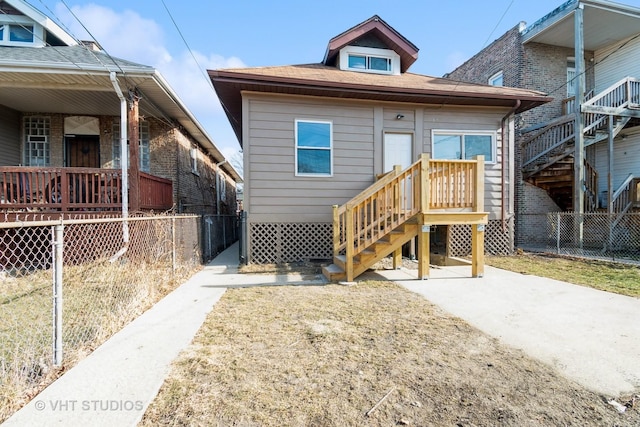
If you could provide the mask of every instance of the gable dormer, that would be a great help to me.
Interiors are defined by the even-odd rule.
[[[342,70],[347,70],[380,74],[397,74],[404,73],[418,58],[418,48],[391,27],[375,14],[373,17],[340,34],[329,41],[323,64],[337,67]]]
[[[0,0],[0,46],[33,47],[56,46],[66,46],[75,45],[78,43],[72,37],[47,17],[27,3],[23,0]]]

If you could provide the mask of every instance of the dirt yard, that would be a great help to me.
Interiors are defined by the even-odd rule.
[[[640,397],[598,395],[562,377],[551,368],[528,357],[520,351],[508,348],[462,321],[449,315],[419,296],[389,282],[360,282],[352,286],[273,286],[228,290],[210,314],[191,345],[176,361],[158,396],[146,413],[141,425],[204,426],[507,426],[640,426]],[[613,398],[626,409],[622,414],[609,402]]]

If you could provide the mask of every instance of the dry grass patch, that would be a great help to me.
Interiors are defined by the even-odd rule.
[[[216,305],[191,345],[176,361],[156,400],[148,408],[141,426],[374,426],[409,425],[494,426],[554,426],[559,425],[594,426],[640,426],[640,415],[635,409],[619,414],[599,396],[565,379],[545,365],[529,358],[522,352],[505,347],[457,318],[451,317],[419,296],[389,282],[361,282],[351,287],[332,285],[318,287],[290,286],[260,287],[228,290]]]
[[[52,300],[52,270],[39,270],[0,277],[0,423],[35,396],[48,385],[123,327],[173,290],[196,271],[196,266],[183,265],[173,272],[171,263],[137,264],[97,262],[65,267],[63,277],[63,365],[59,367],[52,366],[53,351]]]
[[[556,256],[549,254],[518,253],[512,256],[489,256],[485,257],[487,265],[520,273],[545,277],[616,293],[634,297],[640,297],[640,267],[626,264],[562,256]]]

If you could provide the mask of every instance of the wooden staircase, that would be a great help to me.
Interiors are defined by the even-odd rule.
[[[474,161],[450,160],[432,160],[424,153],[418,161],[403,171],[398,166],[344,205],[333,207],[334,227],[334,249],[333,264],[323,268],[323,273],[329,281],[351,281],[369,269],[372,265],[391,254],[399,254],[403,245],[414,238],[418,237],[419,277],[428,277],[429,253],[429,224],[470,224],[476,226],[473,234],[472,276],[482,275],[484,262],[483,258],[484,248],[481,234],[483,230],[479,225],[487,224],[488,213],[483,212],[484,186],[484,159],[481,155]]]
[[[562,210],[573,210],[575,123],[575,115],[570,114],[558,118],[550,122],[543,128],[528,135],[522,143],[522,163],[523,179],[545,190]],[[609,117],[613,118],[612,129],[613,136],[617,135],[629,122],[634,117],[638,116],[637,111],[640,100],[640,80],[628,77],[616,83],[598,95],[584,102],[581,106],[584,119],[584,147],[609,139]],[[589,163],[585,161],[585,178],[586,182],[585,199],[585,212],[595,211],[597,207],[597,172]]]

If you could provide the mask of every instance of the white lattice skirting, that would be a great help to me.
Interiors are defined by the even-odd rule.
[[[255,264],[275,264],[306,261],[316,259],[332,259],[332,223],[250,223],[249,228],[249,236],[251,240],[249,262]],[[507,222],[506,231],[502,231],[502,220],[490,220],[485,229],[485,253],[495,255],[508,255],[513,253],[514,243],[514,235],[513,218]],[[471,255],[471,225],[451,225],[448,232],[448,255],[460,257]]]
[[[251,240],[249,262],[255,264],[276,264],[305,261],[315,259],[332,259],[332,251],[333,227],[331,223],[251,223],[249,229],[249,236]]]
[[[514,247],[514,232],[513,217],[506,223],[506,230],[503,231],[502,220],[490,220],[486,226],[485,231],[485,253],[493,255],[509,255],[513,253]],[[471,255],[471,225],[450,225],[448,235],[448,256],[459,257]]]

